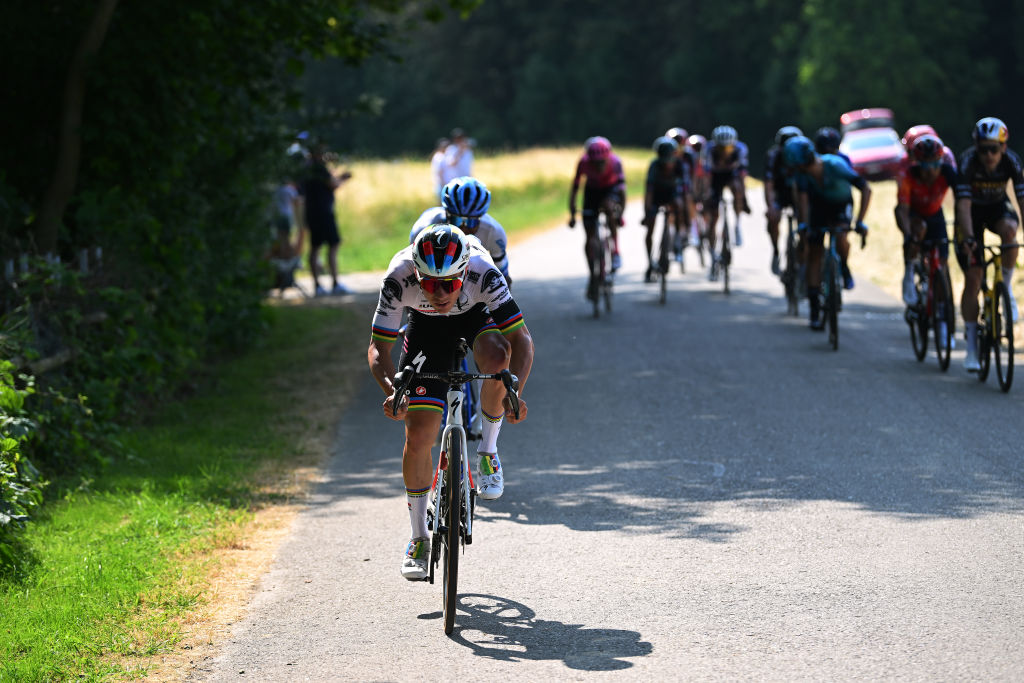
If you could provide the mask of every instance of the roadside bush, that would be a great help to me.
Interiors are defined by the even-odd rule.
[[[37,424],[27,416],[26,399],[33,394],[33,378],[23,375],[15,377],[13,364],[6,360],[0,360],[0,570],[4,570],[16,562],[17,533],[24,528],[30,514],[42,501],[42,484],[37,471],[23,452],[23,448],[37,430]]]

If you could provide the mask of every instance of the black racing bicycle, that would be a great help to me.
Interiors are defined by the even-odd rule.
[[[906,307],[904,317],[909,326],[913,350],[918,361],[923,361],[927,353],[929,328],[933,334],[939,367],[943,371],[948,370],[955,329],[955,311],[952,286],[948,269],[940,260],[940,246],[949,241],[945,238],[938,240],[927,240],[915,241],[922,253],[911,264],[917,303]]]
[[[989,255],[984,261],[984,271],[992,270],[992,285],[988,284],[987,272],[983,272],[981,282],[982,298],[983,302],[978,328],[977,347],[980,366],[978,373],[979,381],[984,382],[987,378],[993,357],[998,383],[1003,392],[1009,392],[1013,380],[1014,358],[1014,334],[1013,305],[1008,288],[1011,284],[1004,280],[1002,272],[1002,249],[1024,246],[1018,243],[1006,243],[997,245],[982,245]]]
[[[461,408],[466,398],[464,386],[477,380],[496,380],[502,382],[509,398],[514,416],[519,418],[518,378],[506,369],[494,374],[469,373],[463,370],[463,362],[469,349],[465,338],[456,343],[451,369],[443,373],[419,372],[411,365],[407,366],[395,376],[392,400],[393,414],[397,414],[400,399],[409,394],[409,389],[416,378],[440,380],[448,384],[446,404],[446,424],[441,441],[441,452],[433,480],[427,516],[427,526],[431,533],[431,546],[427,581],[433,584],[436,566],[441,562],[443,569],[443,617],[445,634],[452,634],[458,600],[458,575],[459,555],[472,540],[476,493],[467,456],[467,436]]]
[[[656,226],[660,214],[663,218],[657,261],[651,260],[648,273],[659,282],[659,303],[665,304],[667,300],[667,279],[669,271],[669,267],[674,251],[674,247],[672,225],[673,213],[669,205],[662,205],[653,219],[652,231]]]
[[[720,202],[720,213],[722,217],[722,238],[720,252],[713,262],[712,267],[715,280],[720,275],[723,281],[724,294],[730,294],[730,281],[729,270],[731,263],[731,247],[728,214],[728,210],[730,202],[723,196]]]
[[[610,313],[612,309],[613,278],[612,258],[613,246],[610,230],[607,223],[609,213],[604,210],[599,210],[595,230],[587,239],[586,252],[588,263],[589,277],[587,291],[587,298],[591,301],[593,308],[593,318],[599,318],[602,302],[606,313]],[[611,220],[617,220],[617,216],[612,216]]]

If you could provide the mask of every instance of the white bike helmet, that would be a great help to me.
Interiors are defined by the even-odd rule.
[[[413,258],[416,269],[425,277],[438,278],[455,277],[464,272],[470,260],[470,250],[466,236],[459,228],[449,224],[439,223],[427,226],[419,233],[413,245]]]
[[[715,128],[712,133],[712,139],[716,145],[724,146],[736,144],[738,138],[736,130],[732,126],[722,125]]]

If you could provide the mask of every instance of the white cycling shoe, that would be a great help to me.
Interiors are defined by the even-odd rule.
[[[401,573],[404,578],[411,581],[418,581],[425,580],[428,575],[428,563],[430,555],[430,538],[423,537],[411,539],[404,555],[401,567]]]
[[[477,494],[482,500],[494,500],[500,498],[503,493],[503,472],[497,453],[479,453],[480,457],[478,465]]]
[[[978,357],[976,349],[968,347],[964,365],[966,372],[975,373],[979,371],[981,366]]]

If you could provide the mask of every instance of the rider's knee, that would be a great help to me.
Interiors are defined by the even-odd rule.
[[[429,453],[435,439],[440,423],[440,419],[425,419],[421,418],[417,419],[420,416],[413,416],[412,419],[407,419],[406,424],[406,437],[407,451],[411,453]]]
[[[511,355],[511,346],[504,336],[499,333],[489,333],[480,336],[474,348],[473,355],[479,369],[484,373],[494,373],[508,367]]]

